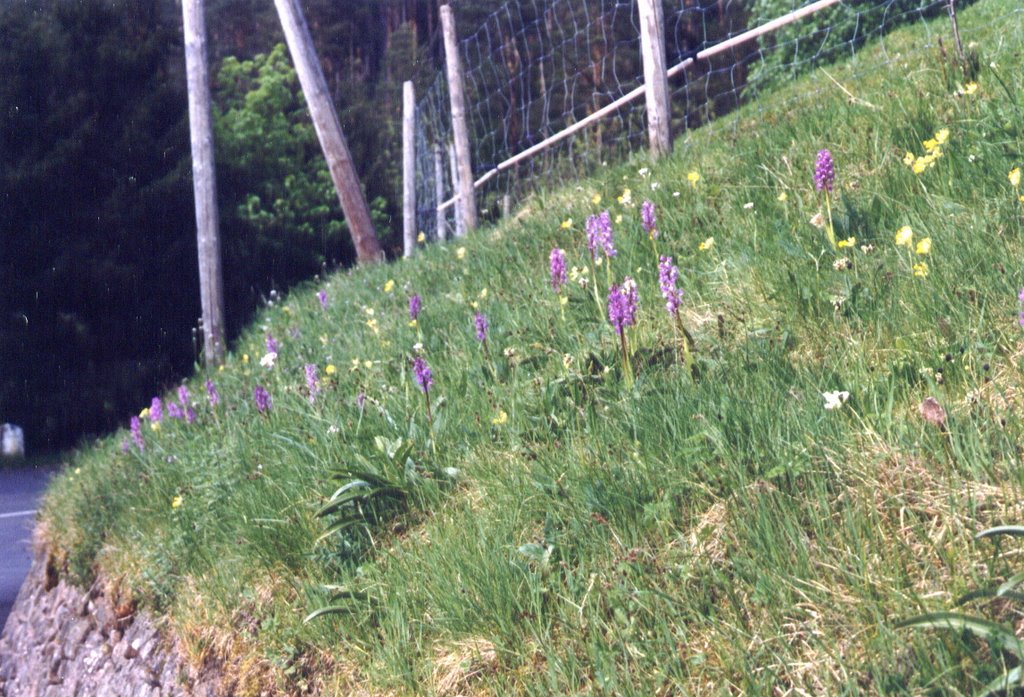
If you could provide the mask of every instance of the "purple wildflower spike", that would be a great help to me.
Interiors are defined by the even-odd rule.
[[[614,246],[612,224],[609,211],[605,210],[598,215],[589,216],[586,222],[586,228],[588,240],[588,248],[592,256],[596,260],[599,248],[603,251],[606,257],[614,257],[618,253]]]
[[[162,421],[163,415],[163,408],[161,399],[158,397],[154,397],[151,402],[149,414],[149,418],[152,423],[158,423]]]
[[[643,228],[652,239],[656,239],[658,235],[656,224],[656,220],[655,207],[653,202],[645,199],[641,206],[641,219]]]
[[[673,315],[677,315],[683,293],[684,292],[676,287],[678,276],[678,269],[673,263],[672,257],[661,256],[659,266],[659,283],[661,292],[666,301],[666,308],[669,313]]]
[[[567,283],[567,277],[565,253],[562,249],[556,247],[551,250],[550,257],[550,275],[552,288],[556,293],[560,291],[561,287]]]
[[[417,320],[422,308],[422,300],[419,294],[415,294],[409,298],[409,315],[412,322]]]
[[[253,395],[253,399],[258,410],[261,414],[269,411],[272,405],[270,396],[266,389],[258,385],[254,388]]]
[[[626,277],[622,285],[612,285],[609,291],[608,302],[608,313],[609,321],[618,334],[622,335],[625,328],[635,324],[638,301],[638,295],[636,285],[632,278]]]
[[[319,290],[316,295],[322,309],[326,310],[328,307],[328,298],[327,293],[323,290]]]
[[[315,401],[315,397],[319,393],[318,376],[318,367],[314,364],[305,364],[305,375],[308,392],[308,398],[311,404]]]
[[[132,416],[130,422],[130,432],[132,440],[141,452],[145,450],[145,444],[141,429],[141,419],[137,416]]]
[[[433,384],[432,373],[426,361],[421,356],[416,356],[413,362],[414,377],[417,384],[424,393],[428,393],[430,388]]]
[[[835,179],[835,173],[833,160],[830,152],[827,148],[818,152],[816,163],[814,178],[815,186],[818,191],[824,190],[831,193],[833,190]]]
[[[489,326],[486,316],[481,313],[477,312],[474,319],[477,340],[481,342],[485,342],[487,337],[487,333]]]
[[[205,385],[211,407],[216,407],[220,402],[219,394],[212,379],[207,379]]]
[[[268,353],[272,353],[277,354],[279,346],[277,341],[269,332],[266,337],[266,348]]]

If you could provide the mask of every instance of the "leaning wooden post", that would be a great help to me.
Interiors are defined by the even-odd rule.
[[[962,43],[959,31],[955,4],[956,0],[948,0],[948,13],[950,18],[955,45],[957,50],[958,58],[961,64],[961,70],[966,74],[969,68],[969,62],[964,52]]]
[[[414,87],[412,81],[405,81],[403,85],[403,232],[404,249],[403,253],[405,257],[410,257],[415,249],[416,239],[416,201],[415,178],[415,102]]]
[[[310,113],[335,186],[354,246],[360,263],[373,263],[383,259],[383,251],[374,231],[367,202],[361,188],[356,170],[327,87],[320,63],[316,55],[308,27],[297,0],[274,0],[283,30]]]
[[[225,353],[224,326],[224,298],[218,223],[219,218],[217,200],[209,79],[208,73],[204,9],[202,0],[183,0],[182,4],[193,178],[197,231],[197,240],[204,348],[204,362],[207,367],[223,365]]]
[[[648,129],[651,155],[655,159],[671,152],[672,146],[670,132],[670,112],[666,68],[663,22],[663,13],[661,0],[638,0],[641,35],[641,45],[644,73]]]
[[[440,144],[435,142],[433,150],[434,164],[436,215],[436,231],[437,239],[442,241],[446,240],[447,236],[446,213],[440,206],[444,199],[443,166],[443,159],[442,150]]]
[[[453,193],[455,197],[454,208],[455,232],[455,237],[464,237],[466,234],[466,220],[462,212],[463,206],[463,200],[460,194],[460,179],[455,148],[454,143],[449,143],[448,148],[450,171]]]
[[[459,173],[456,193],[459,197],[463,234],[475,228],[478,220],[472,169],[465,102],[464,79],[458,48],[456,30],[451,5],[441,5],[440,11],[445,49],[446,68],[451,108],[452,127],[454,136],[456,164]]]

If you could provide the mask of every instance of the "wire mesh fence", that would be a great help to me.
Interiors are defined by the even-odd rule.
[[[615,0],[509,0],[471,32],[462,26],[459,47],[463,61],[474,179],[494,169],[501,163],[574,125],[644,84],[637,3]],[[709,125],[743,104],[757,104],[757,96],[831,61],[853,55],[864,43],[906,23],[929,19],[948,12],[950,0],[842,0],[814,14],[692,63],[670,80],[672,134],[678,139],[686,130]],[[537,186],[586,174],[599,165],[647,146],[644,100],[634,100],[584,129],[497,173],[477,189],[477,202],[482,220],[497,218],[508,199],[517,200]],[[671,67],[807,5],[811,0],[679,0],[663,3],[666,64]],[[450,157],[451,125],[446,76],[441,72],[417,103],[416,121],[417,228],[429,238],[445,237],[455,231],[455,205],[438,213],[438,206],[455,195]],[[928,24],[925,49],[950,36],[949,22]]]

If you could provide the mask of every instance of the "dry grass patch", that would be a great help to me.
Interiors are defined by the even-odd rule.
[[[498,656],[494,643],[484,638],[473,638],[435,646],[432,679],[433,691],[440,697],[449,697],[492,694],[489,690],[478,684],[482,677],[496,673],[499,668]]]

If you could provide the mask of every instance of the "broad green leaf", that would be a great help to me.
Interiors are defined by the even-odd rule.
[[[981,638],[988,641],[1020,658],[1024,657],[1024,644],[1008,629],[998,624],[983,619],[957,613],[943,612],[937,612],[913,617],[896,624],[896,627],[950,629],[962,631],[968,631]]]
[[[987,697],[994,694],[1007,691],[1014,687],[1019,687],[1024,686],[1024,671],[1022,666],[1017,666],[1003,675],[990,682],[982,691],[975,693],[975,697]]]
[[[975,540],[1002,535],[1016,536],[1019,537],[1024,537],[1024,526],[999,526],[987,529],[980,532],[975,535]]]

